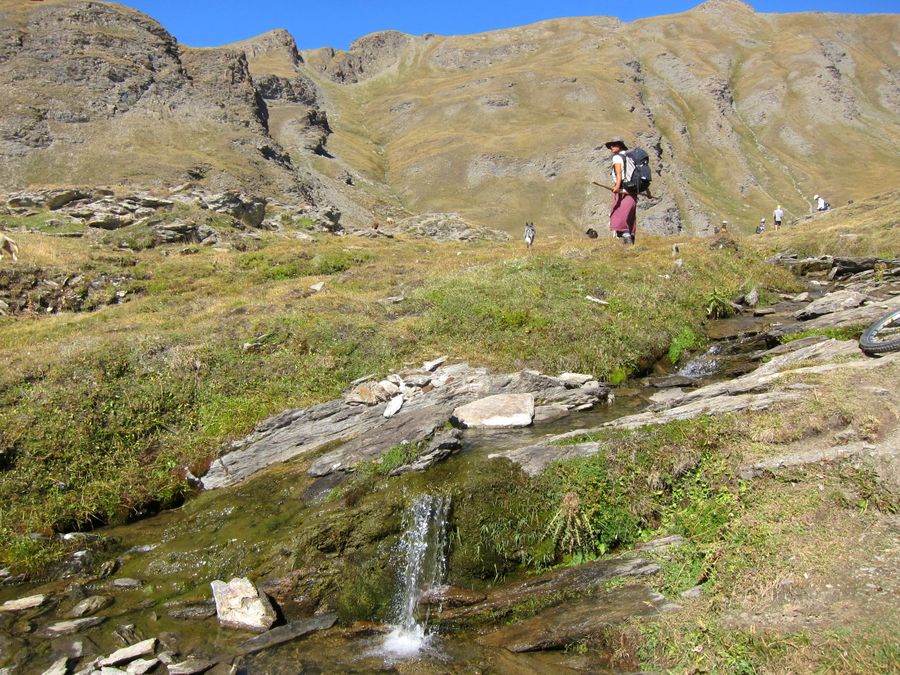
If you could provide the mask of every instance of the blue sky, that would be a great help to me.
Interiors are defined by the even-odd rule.
[[[122,3],[151,15],[181,42],[191,46],[215,46],[247,38],[275,28],[285,28],[294,36],[300,50],[328,46],[345,50],[354,39],[378,30],[394,29],[413,34],[432,33],[448,35],[473,33],[521,25],[556,17],[594,15],[617,16],[623,20],[684,11],[698,4],[701,0],[666,0],[638,2],[597,0],[520,0],[516,1],[458,0],[435,2],[431,0],[351,0],[306,2],[301,0],[135,0],[126,0]],[[898,8],[898,1],[866,0],[751,0],[750,4],[759,12],[825,11],[847,13],[895,13]]]

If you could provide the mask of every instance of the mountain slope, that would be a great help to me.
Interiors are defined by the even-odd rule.
[[[834,205],[892,189],[900,178],[900,19],[898,15],[760,14],[739,0],[711,0],[688,12],[625,23],[604,16],[561,19],[470,36],[407,35],[392,30],[360,38],[349,51],[298,50],[291,35],[279,30],[221,48],[195,49],[179,45],[157,22],[137,12],[111,3],[53,0],[36,3],[0,0],[0,91],[8,103],[0,119],[0,189],[53,185],[110,185],[173,186],[190,179],[212,189],[241,188],[289,203],[336,204],[348,225],[368,225],[373,219],[452,211],[475,223],[517,232],[524,220],[537,221],[541,232],[578,236],[588,227],[604,227],[610,194],[589,181],[609,182],[609,154],[601,144],[615,133],[648,149],[655,172],[653,199],[640,199],[640,227],[655,232],[707,232],[723,218],[748,230],[780,202],[793,218],[810,212],[812,194],[823,193]]]

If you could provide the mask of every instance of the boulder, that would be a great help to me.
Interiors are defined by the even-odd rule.
[[[452,421],[460,426],[468,428],[510,428],[528,426],[533,422],[535,407],[535,402],[533,394],[499,394],[477,400],[459,407],[453,411]]]
[[[211,584],[219,622],[226,626],[257,631],[264,631],[269,629],[277,618],[274,610],[267,596],[263,593],[247,578],[235,578],[227,583],[216,579]]]
[[[580,387],[594,380],[593,376],[591,375],[576,373],[571,373],[567,372],[558,376],[558,379],[568,388],[575,388]]]
[[[204,197],[204,204],[211,210],[230,215],[246,226],[256,228],[260,226],[264,220],[267,201],[262,198],[244,195],[229,191]]]

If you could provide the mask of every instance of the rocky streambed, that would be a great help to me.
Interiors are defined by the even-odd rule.
[[[589,435],[605,429],[642,428],[674,420],[760,409],[814,396],[817,388],[801,378],[837,370],[877,370],[897,361],[897,356],[869,360],[852,342],[815,335],[781,344],[784,335],[810,328],[861,325],[900,305],[897,275],[851,273],[810,285],[810,295],[785,297],[764,313],[748,304],[743,316],[709,326],[718,339],[697,359],[706,359],[704,368],[662,372],[617,388],[573,372],[554,376],[529,371],[500,375],[442,358],[415,368],[354,383],[340,400],[283,413],[261,423],[251,435],[225,448],[201,480],[205,489],[183,507],[130,525],[68,536],[80,546],[49,582],[27,583],[0,569],[0,673],[149,672],[284,672],[395,668],[404,672],[458,672],[485,669],[501,672],[558,672],[603,666],[562,649],[627,618],[678,610],[678,606],[641,582],[660,571],[656,559],[681,543],[677,538],[645,543],[626,553],[497,585],[487,582],[463,588],[436,585],[415,600],[417,622],[438,628],[437,639],[420,641],[415,659],[385,648],[389,625],[360,621],[359,611],[371,597],[371,616],[393,616],[377,599],[393,592],[399,544],[409,530],[408,506],[412,495],[437,490],[453,495],[453,480],[474,483],[491,467],[518,467],[538,475],[553,461],[597,454],[604,444]],[[268,619],[253,627],[227,615],[217,589],[243,576],[248,599],[231,603]],[[889,445],[847,442],[832,455],[842,457],[894,454]],[[376,501],[359,490],[362,479],[379,482],[384,494]],[[747,480],[779,465],[777,459],[745,467]],[[829,458],[820,453],[782,459],[795,465]]]

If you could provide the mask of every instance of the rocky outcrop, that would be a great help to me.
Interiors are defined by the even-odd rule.
[[[486,369],[470,367],[466,364],[439,365],[429,376],[422,369],[394,375],[374,385],[365,383],[366,396],[360,395],[361,386],[356,386],[342,399],[282,413],[263,422],[247,437],[231,445],[224,454],[214,461],[202,482],[204,488],[211,489],[234,484],[270,465],[329,446],[338,446],[315,460],[309,469],[311,475],[322,476],[339,471],[352,471],[359,462],[375,460],[400,443],[419,444],[424,448],[410,464],[417,469],[427,466],[424,457],[431,456],[435,462],[455,450],[453,439],[435,433],[451,419],[454,409],[478,399],[497,394],[528,394],[533,397],[536,416],[545,406],[566,410],[586,409],[605,399],[609,389],[592,380],[574,388],[571,382],[529,371],[505,375],[492,375]],[[402,408],[390,418],[383,417],[387,401],[399,393],[405,398]]]
[[[394,231],[414,236],[431,238],[437,241],[465,241],[478,240],[501,241],[510,240],[510,235],[500,230],[476,226],[466,221],[461,215],[453,213],[432,213],[407,218],[399,221],[393,228]]]
[[[580,429],[546,439],[540,443],[488,455],[493,458],[504,458],[519,464],[530,475],[541,473],[551,462],[595,455],[605,447],[599,442],[572,443],[572,440],[603,429],[633,429],[696,417],[765,409],[777,404],[801,400],[815,390],[814,386],[801,383],[781,387],[777,386],[780,380],[789,375],[793,377],[828,372],[841,369],[865,369],[882,368],[900,359],[900,355],[895,354],[878,360],[868,359],[860,351],[855,341],[821,340],[775,357],[748,374],[688,391],[673,390],[649,406],[646,412],[626,416],[610,421],[595,429]]]
[[[338,51],[331,49],[322,50],[317,65],[324,74],[334,81],[345,84],[355,83],[371,78],[397,62],[403,49],[414,39],[410,35],[390,30],[373,33],[357,40],[352,43],[349,51]]]

